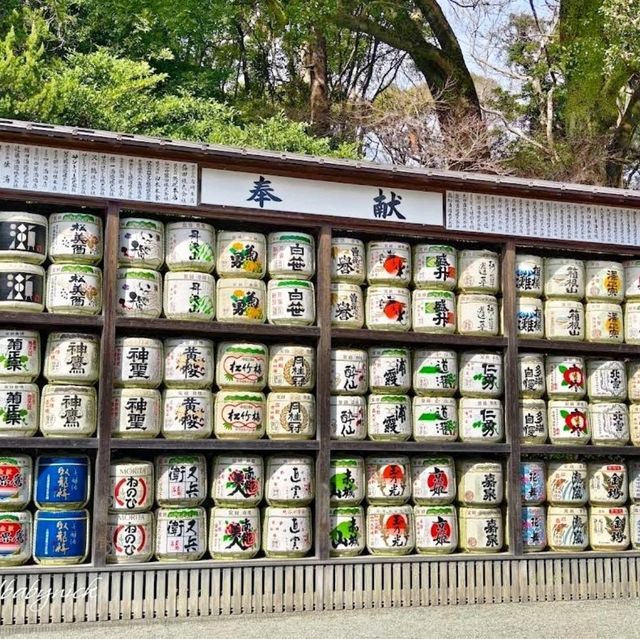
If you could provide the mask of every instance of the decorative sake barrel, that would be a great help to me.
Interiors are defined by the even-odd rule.
[[[261,502],[264,490],[264,466],[263,459],[259,457],[226,454],[215,457],[213,464],[211,495],[216,505],[230,507],[243,508],[256,506]]]
[[[153,556],[155,545],[155,517],[153,512],[142,512],[138,513],[120,512],[109,514],[107,524],[107,544],[106,559],[107,563],[120,564],[131,564],[148,562]]]
[[[361,554],[365,548],[366,541],[365,514],[364,508],[360,506],[341,506],[329,508],[329,528],[330,557],[353,557]]]
[[[452,505],[430,506],[421,506],[417,505],[414,509],[416,544],[416,551],[420,554],[449,554],[456,551],[458,544],[458,525],[456,508]]]
[[[221,506],[216,506],[211,509],[209,529],[209,551],[213,559],[252,559],[259,551],[261,546],[260,539],[260,512],[257,507],[249,508],[233,508]]]
[[[307,555],[312,548],[313,538],[311,511],[310,507],[292,508],[280,508],[271,506],[264,509],[262,545],[266,558],[301,558]]]
[[[103,254],[103,242],[102,219],[98,216],[87,213],[63,212],[52,214],[49,219],[50,234],[48,252],[49,258],[52,263],[63,262],[72,263],[97,264],[101,261]]]
[[[206,516],[204,508],[159,508],[156,512],[155,556],[161,562],[194,561],[201,559],[207,551],[207,539]]]
[[[373,555],[387,556],[406,555],[412,553],[415,547],[415,529],[413,508],[407,505],[399,506],[368,506],[367,511],[367,549]]]
[[[90,519],[88,510],[70,510],[66,511],[52,510],[36,510],[34,518],[33,541],[33,559],[37,564],[49,566],[63,566],[83,563],[88,556],[90,531],[89,527]]]

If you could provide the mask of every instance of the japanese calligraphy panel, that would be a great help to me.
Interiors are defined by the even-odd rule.
[[[272,210],[364,219],[443,226],[443,196],[439,193],[353,184],[347,184],[253,173],[212,169],[202,169],[202,203],[228,206],[253,208],[267,211]]]

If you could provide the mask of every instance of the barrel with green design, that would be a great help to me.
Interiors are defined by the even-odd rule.
[[[329,512],[330,526],[329,538],[330,546],[330,555],[334,557],[353,557],[361,554],[365,547],[365,521],[364,508],[360,506],[343,506],[331,508]]]
[[[452,397],[414,397],[413,402],[413,433],[415,441],[430,442],[452,442],[458,439],[458,417],[457,400]]]
[[[364,458],[357,456],[332,458],[330,464],[330,498],[331,504],[336,506],[353,505],[359,505],[365,497],[365,485]]]
[[[458,359],[456,351],[446,350],[420,349],[413,352],[413,389],[417,396],[426,396],[453,397],[458,389]]]
[[[100,268],[88,265],[78,264],[51,264],[47,270],[46,285],[46,300],[45,305],[48,312],[72,315],[99,315],[102,309],[102,272]]]
[[[408,393],[411,388],[411,363],[410,352],[408,348],[370,347],[368,351],[369,367],[369,387],[371,393],[379,394],[401,394]]]
[[[423,506],[417,505],[414,509],[416,536],[416,549],[419,554],[449,554],[455,551],[458,545],[458,527],[456,507],[452,505],[434,506]]]
[[[316,269],[315,248],[315,241],[312,235],[296,231],[281,231],[268,234],[268,272],[270,277],[274,279],[285,279],[292,278],[307,280],[313,277]]]
[[[497,399],[483,399],[462,397],[459,402],[459,435],[461,441],[480,443],[495,443],[504,440],[504,411],[502,401]]]
[[[49,219],[49,241],[48,254],[52,263],[81,263],[95,265],[99,263],[103,255],[103,241],[102,220],[99,216],[82,212],[64,212],[52,214]]]
[[[416,289],[434,289],[453,290],[457,282],[457,250],[451,246],[435,244],[419,244],[414,247],[413,262],[414,269],[413,282]]]
[[[315,290],[313,282],[297,279],[290,279],[276,280],[272,279],[268,282],[267,291],[267,317],[268,323],[278,325],[309,325],[314,324],[316,315],[315,296]]]
[[[415,332],[442,334],[453,334],[456,329],[456,295],[450,291],[442,290],[415,290],[412,294],[412,306],[413,328]]]
[[[188,220],[170,223],[166,225],[166,264],[170,271],[194,271],[210,273],[215,269],[215,228],[207,223]]]
[[[411,397],[407,395],[370,395],[368,403],[367,426],[370,439],[378,441],[404,441],[410,439],[412,432],[412,418]]]
[[[187,561],[195,561],[201,559],[207,550],[207,526],[205,509],[201,507],[193,508],[160,508],[156,510],[156,550],[155,555],[158,560],[164,562]]]
[[[215,315],[216,286],[214,277],[206,273],[179,271],[168,271],[164,277],[164,287],[163,310],[167,319],[192,321],[209,321],[214,319]]]
[[[253,391],[262,391],[265,387],[267,382],[268,364],[269,359],[267,346],[259,343],[239,342],[223,342],[218,345],[216,367],[216,383],[222,389],[241,389]]]
[[[160,273],[154,270],[141,268],[119,268],[117,272],[117,285],[116,314],[120,316],[143,318],[159,318],[162,312],[162,277]]]
[[[140,268],[159,269],[164,261],[164,224],[156,220],[144,218],[121,218],[119,227],[118,266],[132,266]]]
[[[496,398],[502,396],[504,385],[504,372],[502,355],[496,352],[476,351],[466,351],[461,354],[460,361],[460,373],[459,380],[460,394],[465,397],[487,397]],[[509,374],[516,374],[516,371],[509,371]]]

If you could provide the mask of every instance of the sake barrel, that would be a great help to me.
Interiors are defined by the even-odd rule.
[[[547,355],[545,361],[547,395],[551,399],[582,399],[586,393],[586,367],[584,358],[575,356],[563,355]]]
[[[24,510],[13,510],[15,511],[0,512],[0,530],[2,530],[0,537],[0,567],[18,566],[24,564],[31,559],[32,553],[32,532],[33,525],[31,512]]]
[[[455,333],[456,328],[456,311],[455,294],[446,290],[430,290],[418,289],[412,292],[412,320],[414,332],[445,334]]]
[[[586,305],[585,323],[586,327],[586,340],[590,342],[601,343],[622,343],[624,334],[623,331],[623,313],[621,304],[616,304],[601,302],[588,302]]]
[[[456,496],[456,476],[454,460],[449,456],[415,457],[411,458],[412,480],[412,493],[414,502],[419,505],[430,506],[451,504]]]
[[[489,443],[502,441],[504,437],[504,412],[501,400],[493,399],[482,399],[463,397],[459,401],[459,433],[461,441],[480,443]]]
[[[266,434],[271,439],[310,439],[314,437],[316,428],[316,412],[315,397],[308,393],[287,393],[273,392],[268,395],[267,402],[267,415]]]
[[[265,499],[270,506],[292,507],[305,506],[311,503],[315,495],[315,466],[313,458],[308,456],[288,456],[281,455],[268,457],[266,464]]]
[[[295,326],[300,325],[306,326],[314,324],[316,316],[315,299],[315,290],[313,282],[302,280],[286,279],[284,280],[270,280],[267,287],[267,297],[268,301],[267,312],[267,319],[270,324]]]
[[[207,273],[183,271],[169,271],[164,275],[163,296],[163,309],[166,319],[192,321],[209,321],[215,318],[215,293],[216,285],[214,277]]]
[[[1,382],[24,383],[34,382],[40,374],[41,363],[40,358],[40,334],[36,331],[13,330],[0,330],[0,378]]]
[[[33,559],[37,564],[51,566],[59,566],[79,564],[84,562],[88,556],[90,534],[89,529],[90,517],[87,510],[71,510],[67,511],[53,510],[37,510],[34,517],[33,540]]]
[[[311,551],[313,540],[313,533],[311,511],[309,507],[288,508],[270,507],[265,508],[263,518],[263,528],[262,545],[266,558],[300,558],[306,556]]]
[[[218,281],[216,287],[216,312],[218,321],[237,324],[261,324],[265,322],[267,317],[267,291],[264,282],[246,277],[242,278],[223,278]]]
[[[436,244],[418,244],[414,247],[413,256],[413,283],[416,289],[438,289],[451,290],[455,289],[457,281],[457,250],[451,246]]]
[[[557,506],[581,506],[587,503],[589,495],[587,477],[588,473],[587,464],[583,462],[550,461],[548,465],[547,484],[547,499],[550,504]]]
[[[630,437],[632,445],[636,446],[640,446],[640,404],[631,404],[629,407],[629,417]]]
[[[457,320],[458,332],[463,335],[482,336],[494,336],[499,334],[499,318],[498,303],[496,298],[490,295],[472,294],[463,293],[458,296],[457,307]]]
[[[98,381],[99,377],[100,353],[100,339],[97,335],[82,333],[52,332],[48,336],[44,360],[44,367],[43,374],[48,382],[60,384],[92,384]]]
[[[1,262],[0,267],[0,311],[17,312],[40,312],[44,311],[45,295],[45,272],[42,267],[22,262]]]
[[[338,348],[336,349],[331,349],[331,359],[330,392],[335,394],[348,395],[365,395],[368,389],[368,372],[369,368],[367,351],[359,349]]]
[[[407,331],[411,329],[411,292],[405,288],[380,285],[372,285],[367,290],[365,305],[365,321],[367,329],[376,330]]]
[[[116,338],[114,358],[114,386],[119,387],[124,386],[131,387],[150,388],[154,389],[159,387],[164,377],[164,354],[163,343],[160,339],[137,337],[122,337]]]
[[[494,398],[499,397],[503,394],[504,378],[502,356],[496,353],[477,351],[464,351],[460,357],[460,393],[465,397],[489,397]]]
[[[571,259],[564,257],[556,257],[552,258],[545,258],[544,263],[544,295],[547,299],[560,298],[578,300],[583,299],[585,291],[585,273],[584,262],[580,260]]]
[[[504,529],[502,511],[498,508],[487,508],[460,506],[459,511],[460,545],[462,551],[468,553],[496,553],[502,550],[504,543]]]
[[[333,457],[330,462],[330,501],[333,506],[350,506],[359,505],[365,497],[365,463],[363,458],[358,456],[348,457]]]
[[[65,212],[52,214],[49,219],[49,226],[50,234],[48,251],[49,259],[54,263],[62,262],[81,263],[96,265],[102,260],[103,252],[103,239],[102,220],[99,216],[87,213]]]
[[[535,255],[521,254],[516,254],[515,281],[515,285],[516,295],[538,298],[542,296],[544,280],[543,258]]]
[[[520,397],[528,399],[539,399],[543,398],[546,390],[544,356],[538,353],[520,353],[518,356],[518,365]]]
[[[46,217],[38,214],[16,211],[1,211],[0,216],[0,261],[14,260],[27,264],[42,264],[46,259],[48,243],[48,221]]]
[[[544,337],[544,323],[543,304],[540,299],[531,297],[517,297],[516,302],[516,327],[518,336],[525,339],[540,339]]]
[[[587,444],[591,438],[591,430],[588,418],[588,402],[577,400],[549,400],[548,405],[548,424],[551,443],[558,445]]]
[[[533,459],[520,462],[520,474],[521,500],[523,504],[528,505],[535,506],[543,504],[546,499],[546,466],[545,462],[541,460]]]
[[[369,503],[377,505],[402,504],[407,502],[411,496],[412,483],[410,462],[408,456],[391,456],[379,457],[365,457],[367,488],[367,498]]]
[[[500,289],[500,279],[499,258],[498,254],[489,250],[481,249],[479,250],[463,250],[458,253],[459,272],[458,289],[467,293],[487,293],[496,294]]]
[[[629,499],[633,502],[640,502],[640,462],[636,461],[631,461],[628,463],[629,477]]]
[[[376,506],[372,505],[367,508],[367,549],[372,555],[389,556],[406,555],[412,553],[415,547],[415,528],[413,510],[412,506]]]
[[[332,237],[331,244],[331,280],[335,282],[346,282],[360,285],[364,283],[366,275],[365,254],[365,247],[363,242],[359,239],[348,237]]]
[[[539,505],[537,506],[524,506],[522,509],[521,518],[522,536],[523,550],[525,553],[538,552],[545,549],[547,545],[546,524],[546,510],[544,506]]]
[[[97,393],[94,387],[71,385],[59,385],[47,384],[42,389],[40,417],[40,430],[45,437],[65,437],[69,438],[90,437],[95,433],[97,425]]]
[[[90,495],[90,463],[88,455],[70,454],[55,454],[39,455],[36,460],[35,469],[34,494],[34,502],[37,508],[64,510],[74,510],[82,508],[88,503]]]
[[[53,264],[47,269],[46,302],[47,312],[74,315],[99,315],[102,309],[102,271],[97,267],[79,264]]]
[[[266,250],[266,237],[262,234],[243,231],[220,231],[217,236],[217,244],[216,273],[223,278],[237,278],[235,277],[258,279],[263,278],[266,272],[267,255]]]
[[[640,260],[627,260],[622,263],[624,274],[623,280],[625,284],[624,291],[624,298],[628,300],[633,300],[640,299]]]
[[[287,279],[292,277],[297,279],[310,280],[315,274],[316,269],[315,258],[315,241],[313,235],[296,231],[281,231],[268,234],[268,272],[270,277],[276,279]]]
[[[123,459],[110,462],[110,479],[109,512],[113,513],[120,512],[144,512],[150,510],[154,503],[154,489],[155,485],[154,476],[154,466],[152,462],[141,460]]]
[[[630,539],[631,545],[634,550],[638,550],[640,547],[640,504],[635,503],[630,505],[629,509],[630,519]]]
[[[409,243],[389,241],[372,241],[367,244],[367,280],[370,285],[387,285],[407,287],[412,280],[411,248]]]
[[[412,415],[411,398],[407,395],[370,395],[368,400],[367,423],[367,430],[370,439],[382,441],[403,441],[409,439],[412,433]]]
[[[640,403],[640,360],[631,360],[627,362],[627,375],[628,397],[629,401],[633,403]]]
[[[457,497],[459,502],[468,506],[495,506],[501,504],[504,496],[504,479],[503,468],[500,462],[478,459],[462,459],[457,465],[457,478],[458,482]]]
[[[155,556],[157,560],[164,562],[181,561],[195,561],[201,559],[207,551],[206,515],[204,508],[173,508],[159,508],[156,512]]]
[[[213,559],[251,559],[260,551],[260,512],[258,508],[233,508],[222,506],[216,506],[211,509],[209,529],[209,551]]]
[[[223,439],[258,439],[264,436],[266,420],[266,399],[264,393],[253,393],[248,391],[228,390],[223,390],[216,393],[214,414],[215,432],[216,437]]]
[[[629,423],[629,413],[626,404],[622,403],[591,403],[589,406],[589,420],[592,431],[592,443],[596,445],[611,446],[625,446],[629,441],[630,436]]]
[[[115,388],[112,393],[112,422],[111,431],[112,437],[121,438],[127,438],[144,439],[157,437],[160,433],[162,422],[162,397],[160,391],[152,389],[138,388]]]
[[[211,437],[213,428],[213,395],[209,390],[193,389],[174,389],[170,388],[163,391],[163,406],[162,435],[168,439],[199,439]]]
[[[455,351],[444,350],[418,349],[413,352],[413,360],[412,364],[413,374],[413,389],[416,395],[423,396],[435,395],[441,397],[455,395],[458,387],[458,368],[457,355]]]
[[[170,271],[194,271],[210,273],[215,269],[215,231],[214,227],[206,223],[193,220],[187,220],[170,223],[166,225],[166,264]]]
[[[585,550],[589,544],[588,516],[586,508],[559,506],[549,506],[547,513],[547,538],[550,549],[560,552],[573,552]]]
[[[609,507],[594,506],[589,509],[589,537],[591,548],[596,551],[614,552],[626,550],[630,543],[629,511],[625,506]]]
[[[120,268],[117,272],[117,297],[116,314],[120,316],[156,319],[160,317],[162,310],[162,277],[157,271],[143,268]]]
[[[216,505],[232,507],[251,507],[256,506],[261,502],[264,490],[264,465],[262,457],[254,456],[225,454],[216,456],[213,462],[211,495]]]
[[[367,435],[367,403],[364,397],[358,396],[331,395],[330,400],[329,411],[330,431],[332,439],[341,439],[364,440]]]
[[[416,545],[416,551],[420,554],[449,554],[455,551],[458,545],[458,527],[456,507],[451,505],[431,506],[424,506],[416,505],[414,510]]]
[[[329,531],[330,557],[353,557],[361,554],[365,548],[365,519],[364,508],[360,506],[341,506],[329,508]]]
[[[624,342],[629,344],[640,345],[640,302],[636,301],[628,301],[624,306],[624,319],[623,323],[624,329]]]
[[[595,301],[599,300],[621,302],[624,297],[625,286],[624,281],[624,269],[622,263],[613,261],[597,260],[587,260],[585,264],[586,275],[585,288],[585,296],[588,301]]]
[[[0,437],[30,437],[38,431],[39,419],[40,392],[37,384],[25,383],[17,384],[13,383],[0,383]]]
[[[545,327],[546,337],[551,340],[576,341],[584,341],[585,337],[585,319],[584,306],[581,302],[568,299],[548,299],[545,303]]]
[[[123,266],[133,266],[148,269],[159,269],[164,261],[164,225],[159,221],[143,218],[132,218],[120,218],[119,234],[118,265]]]
[[[314,347],[294,344],[269,346],[269,373],[268,382],[270,390],[283,392],[294,391],[311,391],[315,385],[316,354]]]
[[[627,396],[627,387],[626,370],[624,362],[617,360],[609,360],[592,358],[587,360],[587,391],[591,402],[600,401],[610,402],[615,401],[624,401]]]
[[[430,442],[441,442],[456,441],[458,437],[458,416],[457,399],[450,397],[414,397],[412,404],[413,408],[412,412],[413,420],[412,428],[415,441]]]
[[[411,387],[411,365],[410,352],[408,348],[371,347],[368,351],[369,371],[369,388],[372,393],[407,393]]]
[[[155,542],[155,518],[153,512],[131,513],[127,512],[109,513],[107,521],[107,537],[106,562],[112,564],[134,564],[147,562],[153,557]]]
[[[268,350],[266,345],[258,343],[232,342],[223,342],[218,345],[216,365],[216,384],[222,389],[233,389],[253,391],[262,391],[266,387],[268,366]]]
[[[19,510],[25,508],[29,503],[31,499],[33,479],[33,464],[30,456],[9,451],[4,451],[0,459],[0,510]]]
[[[538,399],[519,399],[519,418],[521,429],[521,440],[523,444],[542,444],[546,443],[548,435],[547,410],[546,401]]]
[[[204,455],[198,454],[168,454],[155,457],[156,499],[158,505],[166,507],[191,507],[200,506],[207,496],[207,480],[206,461]]]
[[[338,282],[331,284],[330,300],[331,306],[331,325],[337,328],[362,328],[365,320],[365,314],[364,301],[361,286],[354,284]]]
[[[626,464],[605,461],[588,463],[589,493],[590,505],[612,506],[610,505],[625,505],[628,495],[628,477]]]
[[[214,380],[214,346],[212,340],[204,339],[169,338],[164,340],[164,383],[166,388],[195,388],[200,389],[211,388]]]

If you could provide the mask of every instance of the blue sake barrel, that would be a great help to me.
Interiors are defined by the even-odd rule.
[[[35,512],[33,542],[33,558],[36,563],[44,565],[68,565],[81,563],[86,560],[89,546],[89,514],[87,510],[52,511],[39,510]]]
[[[48,454],[38,456],[36,463],[34,494],[35,505],[39,508],[61,510],[69,510],[83,508],[89,500],[90,483],[89,470],[89,458],[85,455],[52,455]]]

